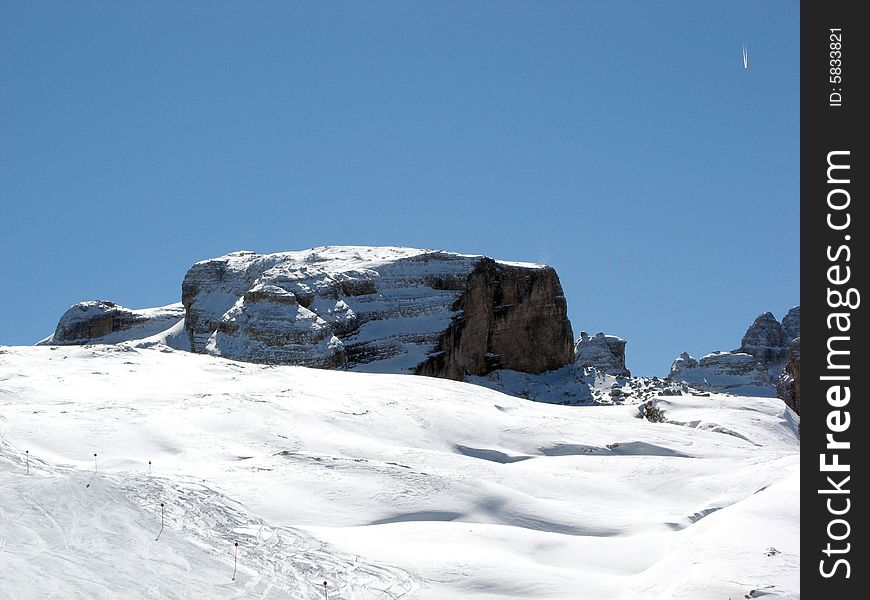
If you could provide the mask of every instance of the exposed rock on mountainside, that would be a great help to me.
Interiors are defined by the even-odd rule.
[[[611,375],[624,376],[629,377],[630,373],[625,364],[625,351],[626,341],[619,337],[598,332],[594,337],[583,331],[574,346],[575,364],[581,367],[593,367]]]
[[[693,386],[714,391],[727,391],[733,393],[755,395],[773,395],[780,387],[779,380],[785,366],[790,344],[800,333],[800,306],[789,309],[781,324],[770,311],[760,315],[747,330],[742,339],[741,347],[730,352],[715,352],[706,356],[699,361],[684,353],[674,361],[668,379],[672,381],[681,381]],[[799,362],[799,345],[798,341],[798,358]]]
[[[393,247],[323,247],[302,251],[263,255],[242,251],[197,263],[186,273],[181,291],[192,350],[246,361],[328,367],[344,366],[363,371],[408,372],[461,379],[467,374],[483,375],[499,367],[534,373],[559,368],[573,360],[572,333],[565,300],[558,277],[551,267],[436,251]]]
[[[800,414],[800,336],[792,341],[789,346],[785,368],[778,378],[776,387],[778,396],[797,413]]]
[[[680,381],[699,366],[697,360],[686,352],[682,352],[674,361],[671,366],[668,379],[674,381]]]
[[[612,375],[593,367],[582,367],[572,363],[556,370],[540,373],[523,373],[507,369],[496,370],[484,376],[467,376],[464,381],[493,389],[510,395],[546,403],[568,405],[593,405],[638,404],[656,396],[705,395],[710,393],[690,387],[687,383],[666,381],[657,377],[633,377]]]
[[[500,263],[488,258],[481,258],[467,279],[459,284],[460,293],[451,310],[460,312],[442,335],[433,353],[414,370],[419,374],[462,380],[466,375],[482,375],[501,368],[530,373],[538,373],[555,369],[571,362],[573,333],[566,315],[567,306],[558,277],[552,268],[524,266]]]
[[[783,319],[782,322],[782,326],[787,339],[793,340],[800,337],[800,306],[797,306],[790,309]]]
[[[148,337],[170,328],[184,317],[184,308],[180,303],[162,307],[134,310],[103,300],[95,300],[76,303],[61,316],[54,334],[39,344],[46,345],[58,345],[109,344]]]
[[[773,365],[780,365],[784,363],[790,339],[788,339],[783,327],[771,312],[765,312],[756,319],[743,336],[741,346],[738,351],[752,355],[766,367]]]
[[[673,363],[668,379],[672,381],[680,381],[701,389],[724,391],[738,390],[750,386],[761,388],[771,385],[766,370],[752,355],[736,352],[714,352],[697,360],[686,353],[682,353]]]
[[[207,340],[205,351],[213,354],[255,362],[290,364],[323,368],[334,368],[345,365],[344,346],[333,333],[333,328],[317,314],[301,305],[294,294],[274,285],[264,284],[255,284],[224,314],[215,331]],[[337,302],[333,310],[339,307]]]

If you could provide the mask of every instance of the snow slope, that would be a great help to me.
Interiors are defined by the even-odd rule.
[[[569,407],[530,402],[475,385],[424,377],[265,366],[176,351],[158,342],[150,346],[0,347],[0,598],[323,598],[322,580],[329,581],[329,598],[407,598],[724,599],[765,592],[771,598],[799,598],[798,418],[778,400],[717,395],[663,397],[653,401],[669,423],[654,423],[638,418],[638,406]],[[233,582],[233,542],[239,542],[238,575]],[[161,502],[165,504],[166,525],[158,540]]]
[[[577,364],[571,364],[558,369],[541,373],[526,373],[505,369],[498,369],[484,376],[466,376],[465,381],[492,389],[509,395],[540,402],[569,405],[637,404],[659,395],[710,394],[703,390],[691,387],[683,382],[671,382],[654,377],[622,376],[612,375],[593,367],[582,367]]]

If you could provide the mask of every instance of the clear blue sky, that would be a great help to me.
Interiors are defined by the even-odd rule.
[[[402,245],[437,248],[552,264],[561,276],[575,333],[601,330],[628,338],[628,367],[638,374],[664,374],[677,353],[732,349],[756,315],[769,309],[780,318],[799,298],[799,2],[170,2],[0,3],[0,293],[0,344],[29,344],[52,332],[61,313],[77,300],[104,298],[135,308],[178,302],[183,272],[195,261],[242,248],[266,252],[333,244]],[[749,45],[750,70],[744,72],[740,48]]]

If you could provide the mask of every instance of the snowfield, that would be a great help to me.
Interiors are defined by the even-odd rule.
[[[27,599],[298,599],[411,598],[440,599],[545,598],[605,600],[799,598],[799,419],[779,400],[724,395],[662,397],[653,401],[667,423],[639,419],[637,405],[567,407],[528,401],[471,384],[407,375],[371,374],[249,364],[173,350],[159,342],[150,346],[0,347],[0,598]],[[233,581],[234,543],[239,542],[236,577]],[[161,502],[165,505],[165,527],[161,533]]]

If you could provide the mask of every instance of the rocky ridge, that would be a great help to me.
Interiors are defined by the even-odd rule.
[[[782,325],[771,312],[765,312],[757,317],[747,330],[742,339],[740,348],[731,352],[743,353],[751,355],[767,370],[771,370],[778,374],[784,365],[787,352],[790,341]]]
[[[684,352],[673,362],[667,380],[683,382],[695,387],[708,390],[747,392],[746,387],[768,388],[770,383],[766,370],[753,355],[740,352],[713,352],[698,360]],[[759,394],[759,389],[753,391]]]
[[[573,337],[565,299],[556,270],[544,265],[494,260],[484,256],[396,247],[333,246],[270,254],[241,251],[196,263],[188,270],[182,283],[182,303],[167,309],[150,309],[155,327],[137,329],[127,322],[138,324],[148,311],[130,311],[105,301],[82,303],[63,316],[57,332],[47,343],[111,343],[145,338],[166,330],[164,340],[155,338],[146,343],[165,343],[174,348],[251,362],[379,372],[409,373],[461,379],[468,375],[483,375],[500,368],[536,373],[557,369],[573,362]],[[106,338],[106,332],[130,330],[123,338]]]
[[[152,336],[170,328],[184,318],[184,309],[181,303],[155,308],[137,309],[130,309],[105,300],[78,302],[68,309],[60,318],[54,334],[38,343],[42,345],[62,345],[113,344]]]
[[[487,387],[507,394],[540,402],[575,406],[592,405],[637,405],[658,396],[709,395],[706,391],[694,387],[684,382],[674,382],[656,377],[618,376],[593,367],[583,367],[573,364],[545,373],[523,373],[506,369],[494,371],[484,376],[468,376],[465,380],[470,383]]]
[[[463,380],[529,399],[560,404],[608,404],[641,403],[654,396],[726,391],[733,394],[779,395],[794,408],[799,406],[799,345],[789,337],[800,332],[800,309],[795,306],[779,323],[771,313],[763,313],[750,325],[737,350],[711,353],[698,360],[685,353],[675,360],[667,379],[632,377],[625,363],[626,340],[613,335],[582,333],[574,343],[560,280],[551,267],[441,251],[393,247],[357,247],[339,246],[270,254],[241,251],[196,263],[187,271],[182,286],[182,303],[153,309],[132,310],[104,300],[78,303],[61,316],[56,332],[42,344],[136,343],[204,353],[250,362],[378,372],[412,373]]]
[[[800,334],[800,307],[796,306],[788,311],[781,324],[770,311],[759,315],[749,327],[742,338],[740,347],[729,352],[712,352],[699,360],[683,352],[673,363],[668,377],[668,381],[683,382],[700,389],[758,396],[774,396],[777,392],[777,382],[786,365],[790,345],[795,338],[790,336]]]
[[[194,264],[185,276],[181,291],[192,350],[239,360],[380,372],[405,372],[460,379],[467,374],[485,374],[500,367],[539,373],[570,363],[573,357],[571,326],[567,318],[567,306],[558,277],[551,267],[441,251],[391,247],[322,247],[304,251],[262,255],[243,251]]]

